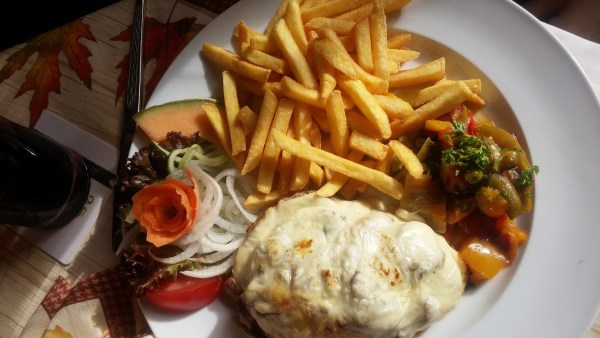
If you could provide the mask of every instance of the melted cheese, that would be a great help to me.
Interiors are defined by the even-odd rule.
[[[457,304],[465,286],[464,266],[453,249],[426,224],[418,222],[402,222],[392,214],[373,210],[358,202],[321,198],[310,193],[280,202],[278,207],[269,208],[238,251],[233,272],[235,280],[244,291],[243,298],[248,309],[259,325],[271,337],[411,337],[437,320]]]

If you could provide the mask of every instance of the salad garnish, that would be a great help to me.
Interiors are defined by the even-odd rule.
[[[248,226],[258,217],[243,208],[244,198],[249,192],[249,187],[243,184],[239,170],[231,169],[230,157],[219,148],[197,137],[185,137],[177,133],[170,133],[166,141],[161,143],[153,143],[139,150],[130,160],[127,179],[133,192],[131,204],[122,206],[124,225],[124,238],[117,252],[122,255],[122,261],[128,269],[129,279],[137,295],[142,295],[148,290],[157,290],[160,281],[181,274],[197,278],[209,278],[224,274],[231,268],[235,251],[241,244]]]

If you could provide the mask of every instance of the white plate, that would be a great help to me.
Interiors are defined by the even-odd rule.
[[[451,78],[479,77],[483,79],[484,94],[489,115],[502,126],[518,135],[522,143],[541,170],[537,178],[534,213],[521,217],[520,224],[530,233],[530,239],[522,250],[515,264],[488,283],[466,294],[457,308],[423,334],[422,338],[449,337],[493,338],[518,337],[584,337],[596,316],[600,299],[600,232],[597,220],[599,180],[592,175],[600,169],[600,152],[596,148],[600,141],[600,105],[589,84],[574,60],[540,24],[511,1],[485,0],[413,0],[401,13],[388,18],[388,25],[415,33],[412,47],[423,52],[423,61],[441,55],[446,56]],[[219,96],[220,73],[198,56],[204,41],[231,48],[231,37],[234,26],[240,19],[256,30],[262,30],[275,10],[279,0],[256,1],[243,0],[216,19],[193,39],[169,69],[151,97],[148,106],[181,99]],[[181,315],[161,313],[143,303],[143,311],[156,337],[239,337],[240,333],[235,321],[235,313],[222,302],[218,302],[193,314]],[[131,151],[144,144],[144,138],[138,136]]]

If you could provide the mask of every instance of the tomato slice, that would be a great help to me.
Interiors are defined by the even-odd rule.
[[[175,279],[169,279],[160,282],[160,288],[156,291],[150,291],[146,292],[145,297],[148,301],[159,308],[174,312],[187,312],[199,309],[206,306],[214,301],[219,295],[223,287],[224,277],[220,276],[205,279],[189,277],[181,274]]]

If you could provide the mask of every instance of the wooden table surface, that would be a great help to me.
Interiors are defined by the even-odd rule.
[[[91,74],[91,89],[85,85],[75,70],[70,67],[64,54],[59,54],[58,62],[62,74],[60,78],[60,93],[50,92],[48,109],[84,130],[117,147],[122,113],[122,99],[116,103],[117,79],[121,70],[116,66],[129,51],[129,42],[113,40],[132,22],[133,0],[125,0],[85,16],[81,21],[93,31],[95,40],[80,38],[80,42],[89,49],[91,55],[88,59],[93,70]],[[39,249],[21,238],[5,226],[0,225],[0,298],[0,337],[19,337],[23,328],[56,279],[62,276],[73,282],[91,274],[116,265],[117,261],[111,247],[111,218],[112,206],[109,201],[104,207],[89,237],[72,263],[67,266],[62,265]],[[24,66],[0,84],[0,115],[24,125],[31,124],[30,103],[35,95],[31,90],[15,98],[28,73],[36,59],[34,54],[25,62]],[[174,7],[171,22],[186,17],[198,17],[196,24],[208,23],[215,14],[201,7],[188,3],[174,5],[174,1],[152,1],[148,7],[147,15],[164,20]],[[0,68],[7,63],[9,57],[26,45],[21,44],[0,53]],[[587,338],[600,338],[600,317],[588,333]],[[149,62],[146,77],[150,77],[157,63]],[[189,30],[200,30],[200,25]]]

